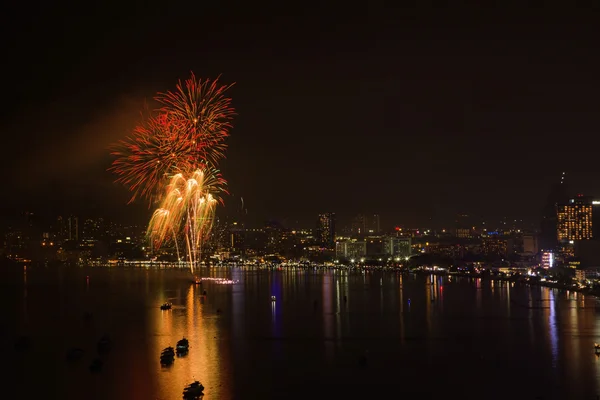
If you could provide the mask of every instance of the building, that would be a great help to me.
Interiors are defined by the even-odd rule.
[[[78,240],[79,242],[79,230],[78,217],[72,216],[70,216],[67,221],[67,226],[66,224],[67,231],[67,235],[65,239],[77,242]]]
[[[322,213],[324,214],[319,214],[317,222],[317,239],[320,245],[330,248],[335,248],[335,213]]]
[[[390,256],[397,258],[403,258],[410,257],[412,253],[411,241],[411,237],[386,237],[383,242],[384,248],[384,253]]]
[[[505,257],[513,252],[512,240],[508,239],[493,237],[488,237],[483,239],[482,244],[482,253],[489,256],[501,256]]]
[[[534,255],[538,253],[539,249],[538,244],[538,239],[536,235],[523,235],[523,253],[530,255]]]
[[[557,240],[562,243],[581,240],[588,240],[593,238],[593,208],[592,199],[579,194],[578,196],[570,200],[565,204],[559,204],[557,207]]]
[[[554,253],[551,251],[543,251],[541,257],[541,262],[540,266],[543,268],[547,268],[545,269],[552,268],[554,265]]]
[[[555,249],[557,245],[557,208],[558,204],[563,204],[568,200],[567,193],[567,187],[565,182],[566,174],[564,171],[561,176],[560,181],[553,186],[549,194],[545,205],[542,211],[542,218],[540,226],[539,247],[543,249]]]
[[[336,242],[336,257],[349,260],[358,260],[366,256],[367,250],[367,245],[365,241],[347,240],[347,241]]]
[[[380,218],[379,214],[359,214],[353,218],[351,225],[351,234],[356,236],[367,235],[378,235],[381,231],[380,222]]]
[[[380,216],[377,214],[370,214],[372,215],[367,215],[365,221],[366,228],[365,230],[367,234],[374,234],[376,235],[380,233]]]
[[[466,214],[458,214],[455,221],[455,233],[456,237],[461,238],[472,238],[474,233],[474,228],[472,219]]]

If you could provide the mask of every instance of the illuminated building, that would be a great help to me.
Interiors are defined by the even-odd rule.
[[[317,239],[320,245],[330,248],[334,248],[335,242],[335,213],[322,213],[324,214],[319,214],[317,224]]]
[[[557,207],[557,238],[559,242],[568,242],[580,240],[588,240],[593,238],[593,226],[592,222],[593,216],[593,205],[590,198],[579,195],[576,198],[572,199],[566,204],[559,204]]]
[[[340,258],[351,259],[359,259],[366,256],[367,249],[367,245],[365,241],[355,241],[347,240],[349,241],[336,242],[336,257]]]
[[[466,214],[458,214],[455,222],[456,226],[455,227],[455,233],[456,237],[461,238],[473,238],[474,228],[471,218]]]
[[[548,269],[548,268],[552,268],[554,265],[554,255],[552,251],[544,251],[542,252],[541,263],[541,267]]]
[[[384,253],[390,256],[395,257],[405,258],[410,256],[412,252],[411,241],[411,237],[389,237],[384,239]]]
[[[483,239],[482,244],[482,252],[487,255],[495,255],[506,256],[513,252],[513,245],[512,240],[508,239],[504,239],[493,237],[488,237]]]

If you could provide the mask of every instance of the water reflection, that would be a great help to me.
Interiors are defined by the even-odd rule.
[[[595,298],[543,288],[495,282],[493,291],[489,283],[471,279],[400,275],[377,272],[359,273],[332,271],[263,271],[239,269],[205,270],[206,275],[232,276],[239,284],[221,285],[210,282],[195,286],[175,271],[64,270],[64,280],[56,270],[42,273],[28,267],[14,274],[15,286],[23,284],[25,288],[0,293],[4,301],[15,305],[15,318],[23,318],[20,305],[27,308],[37,354],[17,366],[20,375],[57,390],[65,400],[79,399],[86,390],[99,390],[104,398],[119,399],[139,398],[180,399],[183,387],[198,378],[205,386],[206,399],[293,397],[288,394],[298,389],[299,378],[310,377],[312,387],[334,388],[331,393],[346,390],[339,382],[359,381],[374,391],[367,398],[385,397],[377,391],[385,381],[422,391],[426,397],[486,392],[485,397],[498,398],[518,389],[533,395],[518,398],[594,398],[600,388],[600,364],[593,352],[593,342],[600,342],[600,322],[595,309]],[[106,358],[106,369],[98,376],[90,376],[88,368],[97,339],[105,330],[115,337],[118,348]],[[177,359],[171,368],[160,367],[159,353],[185,336],[191,342],[189,355]],[[90,355],[81,366],[64,366],[64,348],[81,344]],[[48,299],[56,298],[56,279],[63,279],[65,313],[48,304]],[[534,370],[536,379],[519,379],[498,386],[498,374],[529,377]],[[357,367],[357,353],[369,349],[369,369]],[[92,324],[82,322],[82,304],[95,314]],[[163,312],[158,308],[165,297],[173,300],[173,310]],[[458,386],[469,376],[468,393]],[[315,298],[319,301],[317,313],[312,310]],[[270,302],[270,294],[277,295],[276,303]],[[499,392],[488,396],[490,386]],[[92,284],[82,286],[88,275]],[[430,385],[433,374],[437,384]],[[412,310],[407,302],[412,296]]]

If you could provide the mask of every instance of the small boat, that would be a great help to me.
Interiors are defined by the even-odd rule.
[[[189,342],[186,338],[182,338],[184,339],[179,340],[176,345],[176,350],[177,354],[183,354],[188,352],[189,348]]]
[[[276,296],[272,295],[271,297],[271,301],[276,301]]]
[[[203,395],[203,391],[204,387],[199,381],[195,381],[186,387],[183,392],[183,398],[186,399],[196,399]]]
[[[163,350],[161,354],[161,355],[164,354],[175,354],[175,351],[173,347],[168,347],[164,349]]]
[[[107,353],[110,351],[111,347],[111,340],[109,336],[105,334],[105,335],[102,336],[97,345],[97,349],[99,353]]]
[[[173,364],[175,357],[174,353],[162,353],[160,357],[160,361],[161,365],[169,365]]]
[[[194,283],[197,284],[202,284],[202,278],[195,278]]]
[[[102,368],[103,364],[103,362],[101,359],[97,358],[93,360],[89,368],[90,370],[90,372],[100,372]]]
[[[596,343],[595,342],[594,347],[595,351],[600,352],[600,344]]]
[[[67,361],[76,361],[82,358],[83,354],[84,354],[84,350],[80,348],[72,348],[67,352],[66,357]]]
[[[161,311],[162,310],[170,310],[172,308],[172,304],[170,303],[165,303],[160,306]]]

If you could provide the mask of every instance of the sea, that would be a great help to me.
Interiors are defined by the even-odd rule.
[[[18,265],[0,269],[0,337],[4,366],[0,379],[6,399],[182,399],[183,388],[197,380],[204,386],[204,399],[329,399],[334,398],[401,399],[597,399],[600,392],[600,360],[593,347],[600,339],[600,304],[595,297],[574,292],[514,283],[443,276],[402,274],[394,271],[352,271],[329,269],[259,269],[247,267],[212,267],[198,271],[205,279],[200,285],[193,282],[191,272],[181,269],[163,269]],[[169,366],[160,366],[160,352],[185,337],[190,341],[190,351]],[[104,334],[110,336],[111,344],[108,354],[98,354],[97,343]],[[82,359],[68,361],[66,355],[70,348],[83,348]],[[89,366],[96,357],[102,359],[102,370],[93,373]],[[26,336],[28,344],[17,348],[14,343]],[[170,310],[159,309],[166,302],[173,304]]]

